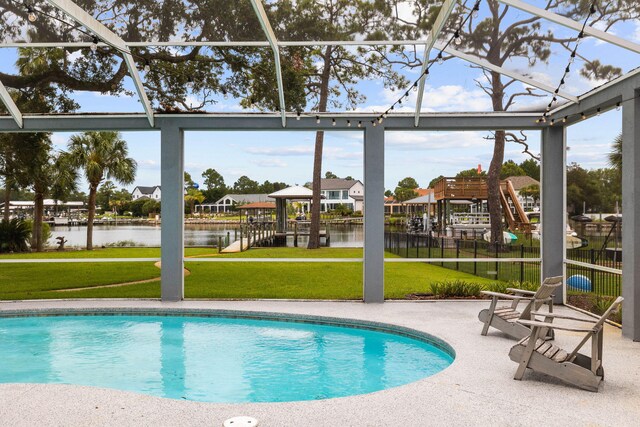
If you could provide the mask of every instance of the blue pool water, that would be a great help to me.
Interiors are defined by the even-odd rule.
[[[446,368],[454,361],[450,355],[424,341],[394,334],[362,329],[293,322],[213,317],[134,316],[77,316],[0,318],[0,383],[56,383],[86,385],[133,391],[163,397],[212,402],[271,402],[321,399],[366,393],[402,385],[429,376]]]

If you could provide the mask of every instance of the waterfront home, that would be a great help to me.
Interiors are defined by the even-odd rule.
[[[321,195],[325,197],[321,201],[321,211],[326,212],[335,209],[341,204],[354,211],[363,211],[364,187],[362,182],[358,180],[338,179],[321,179]]]
[[[270,202],[275,202],[275,199],[271,198],[268,194],[228,194],[223,197],[214,203],[206,204],[201,204],[196,206],[196,211],[215,213],[221,213],[233,211],[238,206],[255,203]]]
[[[161,187],[158,185],[154,186],[136,186],[131,194],[132,200],[136,200],[142,198],[148,198],[153,200],[160,201],[161,199]]]

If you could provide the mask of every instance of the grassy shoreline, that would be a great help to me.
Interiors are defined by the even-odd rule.
[[[185,248],[185,266],[191,272],[185,279],[185,297],[209,299],[246,298],[317,299],[362,299],[362,248],[323,248],[313,251],[301,248],[259,248],[236,254],[218,254],[213,248]],[[124,286],[97,288],[106,285],[160,278],[160,270],[151,262],[122,262],[104,263],[12,263],[3,265],[0,274],[0,300],[56,298],[160,298],[160,281],[137,283]],[[430,284],[437,281],[457,279],[485,285],[495,281],[425,263],[387,263],[385,267],[385,298],[401,299],[412,293],[430,291]],[[160,258],[160,248],[108,248],[91,251],[74,251],[0,255],[0,259],[21,259]],[[332,258],[353,259],[353,262],[330,263],[280,262],[205,262],[200,257],[227,258]],[[70,290],[91,287],[95,289]],[[397,257],[387,253],[386,257]],[[70,291],[56,292],[63,289]]]

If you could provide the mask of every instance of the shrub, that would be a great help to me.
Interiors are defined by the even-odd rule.
[[[595,314],[602,315],[607,310],[614,300],[614,298],[610,297],[601,296],[595,295],[591,300],[591,308],[589,311]],[[610,314],[609,319],[614,322],[620,324],[622,323],[622,308],[620,307],[615,311]]]
[[[147,246],[143,243],[138,243],[132,240],[119,240],[121,241],[107,243],[104,247],[136,247]]]
[[[13,220],[0,222],[0,252],[25,252],[29,251],[28,243],[31,233],[31,226],[25,221],[17,219],[11,219]]]
[[[448,280],[444,281],[431,283],[431,290],[434,295],[440,298],[463,297],[478,297],[483,289],[482,285],[475,283],[471,283],[461,280]]]

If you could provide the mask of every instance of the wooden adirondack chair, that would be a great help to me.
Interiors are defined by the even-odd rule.
[[[544,303],[548,304],[549,312],[553,312],[553,305],[552,294],[558,287],[562,285],[562,275],[545,279],[537,291],[529,291],[511,288],[506,289],[514,294],[506,294],[488,291],[482,291],[483,294],[491,296],[492,300],[489,308],[479,312],[478,317],[484,324],[481,334],[485,337],[490,326],[495,328],[516,339],[522,339],[530,334],[531,329],[523,324],[517,323],[518,320],[531,320],[531,311],[538,310]],[[497,304],[499,299],[507,299],[512,301],[511,305],[498,307]],[[521,302],[524,306],[519,311],[518,307]],[[548,331],[552,334],[547,338],[553,338],[552,332]]]
[[[598,321],[548,313],[532,313],[536,315],[545,316],[545,322],[533,320],[518,320],[519,323],[532,328],[530,335],[519,342],[510,350],[509,357],[515,362],[520,364],[513,379],[521,380],[527,368],[549,375],[586,390],[597,392],[599,384],[604,378],[604,372],[602,364],[603,334],[605,320],[623,301],[623,297],[618,297]],[[577,332],[584,332],[585,336],[575,348],[569,352],[538,338],[542,329],[548,328]],[[564,326],[548,322],[553,318],[566,319],[593,324],[589,327],[575,326]],[[578,352],[590,338],[592,342],[591,357],[587,356]]]

